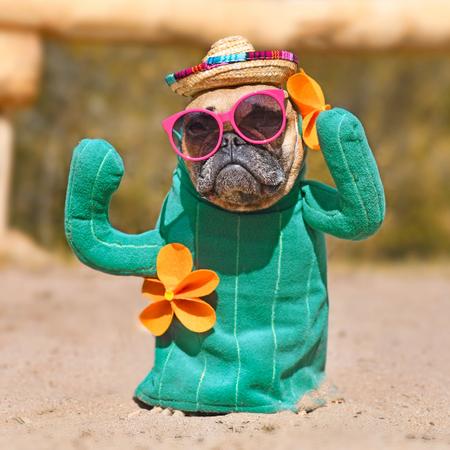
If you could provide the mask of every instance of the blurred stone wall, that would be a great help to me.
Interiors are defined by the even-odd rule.
[[[49,248],[68,249],[64,236],[63,213],[65,192],[72,150],[82,138],[102,138],[110,142],[124,159],[126,173],[119,190],[112,199],[111,222],[120,230],[131,233],[146,231],[154,226],[165,194],[170,187],[176,158],[161,125],[162,120],[185,107],[187,100],[174,94],[165,83],[164,75],[196,65],[208,50],[196,46],[83,43],[46,40],[44,48],[45,64],[40,95],[33,107],[15,113],[16,145],[12,194],[12,224],[35,237],[40,243]],[[328,240],[331,258],[393,259],[407,257],[436,257],[450,254],[450,89],[450,56],[443,54],[303,54],[301,49],[286,48],[298,54],[301,67],[321,84],[329,104],[347,109],[359,117],[365,127],[385,185],[388,209],[385,224],[376,236],[362,243]],[[308,177],[332,184],[320,152],[311,152],[308,158]]]

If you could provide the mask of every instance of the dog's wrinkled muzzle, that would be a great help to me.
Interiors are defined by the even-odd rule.
[[[282,186],[286,179],[286,175],[276,158],[262,145],[253,145],[246,142],[233,132],[226,132],[223,137],[221,146],[217,152],[203,164],[195,163],[198,172],[197,183],[197,191],[206,198],[211,199],[221,198],[226,201],[242,205],[256,201],[260,197],[273,194]]]

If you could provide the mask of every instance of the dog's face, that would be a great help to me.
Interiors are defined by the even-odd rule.
[[[289,192],[299,172],[304,156],[304,152],[298,130],[296,113],[289,100],[285,98],[284,102],[287,118],[286,125],[280,136],[267,144],[252,144],[239,137],[229,122],[225,122],[223,137],[220,147],[210,158],[200,161],[185,160],[193,183],[199,193],[214,204],[229,210],[246,211],[267,208]],[[257,91],[277,88],[267,85],[247,85],[234,88],[217,89],[200,94],[188,105],[187,109],[197,108],[210,110],[217,113],[223,113],[231,110],[236,102],[246,94]],[[181,145],[185,145],[185,135]]]

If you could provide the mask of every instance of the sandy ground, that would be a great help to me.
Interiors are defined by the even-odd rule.
[[[330,301],[330,329],[327,373],[347,400],[342,404],[334,404],[304,415],[287,412],[272,415],[252,414],[234,414],[206,417],[169,417],[153,414],[137,405],[132,398],[134,389],[152,367],[154,341],[149,332],[138,323],[138,314],[148,303],[140,294],[141,279],[112,277],[77,265],[73,268],[53,267],[44,271],[29,271],[11,267],[0,270],[0,449],[179,449],[192,448],[218,450],[225,449],[357,448],[380,449],[450,448],[450,270],[443,268],[416,267],[404,268],[351,268],[331,267],[329,279]]]

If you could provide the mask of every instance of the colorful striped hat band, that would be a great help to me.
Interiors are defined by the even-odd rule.
[[[195,73],[202,72],[224,65],[247,61],[268,60],[281,60],[290,61],[297,65],[298,65],[298,59],[295,54],[285,51],[266,51],[258,52],[245,52],[237,54],[226,55],[213,57],[210,57],[204,62],[191,68],[165,76],[165,80],[169,86],[178,81]]]
[[[191,68],[168,75],[166,81],[173,91],[181,95],[190,97],[207,90],[249,84],[257,84],[278,86],[284,83],[297,71],[298,63],[297,55],[286,51],[256,51],[248,40],[240,36],[233,36],[219,40],[213,44],[210,50],[201,63]]]

